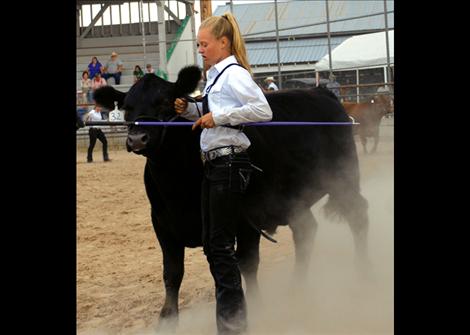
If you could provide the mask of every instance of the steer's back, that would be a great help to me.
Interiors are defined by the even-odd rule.
[[[288,126],[246,127],[245,131],[252,144],[249,149],[250,156],[254,164],[262,168],[264,173],[255,173],[251,192],[263,195],[263,200],[254,201],[255,206],[264,208],[267,213],[259,220],[269,225],[276,225],[271,221],[277,221],[277,224],[287,224],[287,219],[291,212],[299,202],[311,205],[325,194],[336,192],[339,180],[343,187],[359,190],[359,179],[357,155],[351,125],[315,125],[313,126]],[[351,121],[341,104],[331,92],[322,88],[311,90],[283,90],[265,94],[273,112],[273,121],[349,122]],[[272,220],[263,220],[270,215]],[[273,230],[266,225],[264,229]]]

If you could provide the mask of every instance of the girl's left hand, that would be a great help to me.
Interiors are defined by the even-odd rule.
[[[196,127],[201,126],[201,128],[211,128],[215,127],[215,123],[212,117],[212,113],[210,112],[204,115],[195,122],[192,127],[192,129],[193,131]]]

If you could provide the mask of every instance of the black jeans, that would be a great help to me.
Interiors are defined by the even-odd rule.
[[[116,72],[114,73],[104,73],[103,72],[102,77],[107,80],[111,77],[113,77],[115,80],[115,84],[118,85],[120,84],[121,74],[121,72]]]
[[[88,149],[87,157],[87,161],[92,161],[93,150],[96,143],[97,138],[98,139],[102,142],[103,148],[103,158],[106,162],[109,158],[108,156],[107,145],[107,140],[102,130],[98,128],[90,128],[89,131],[89,137],[90,141]]]
[[[216,295],[216,315],[218,335],[239,334],[246,330],[247,325],[246,316],[246,303],[242,286],[241,275],[235,253],[235,243],[238,227],[241,222],[240,214],[244,209],[243,202],[244,192],[248,184],[251,167],[247,154],[245,152],[221,157],[205,162],[202,189],[203,249],[209,263],[211,273],[215,281]]]

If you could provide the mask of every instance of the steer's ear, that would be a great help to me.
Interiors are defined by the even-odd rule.
[[[194,92],[197,87],[199,82],[202,78],[202,74],[201,69],[197,66],[187,66],[182,69],[178,74],[177,80],[175,84],[175,91],[177,98]]]
[[[95,100],[96,104],[110,110],[114,110],[114,102],[117,101],[118,103],[118,110],[122,107],[126,93],[121,92],[115,89],[111,86],[104,86],[97,89],[93,94],[93,99]]]

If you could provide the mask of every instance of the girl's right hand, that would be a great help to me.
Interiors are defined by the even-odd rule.
[[[183,98],[177,98],[174,103],[175,111],[179,114],[183,113],[187,109],[188,105],[188,102]]]

